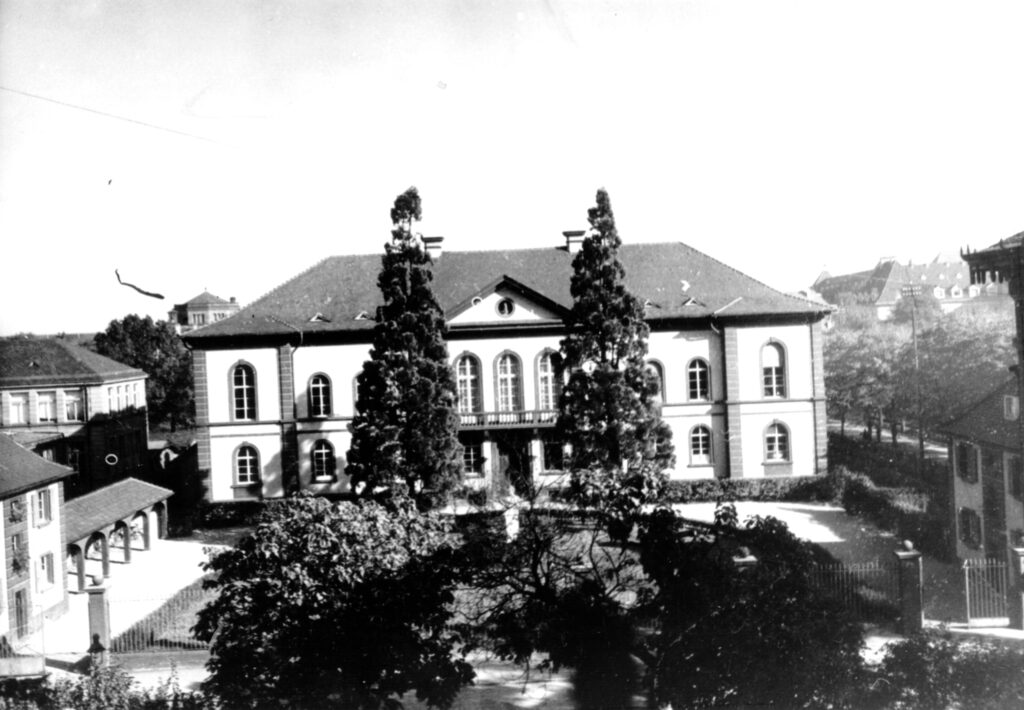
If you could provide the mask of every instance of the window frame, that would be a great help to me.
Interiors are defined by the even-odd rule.
[[[507,350],[497,354],[494,363],[495,389],[495,411],[500,412],[522,412],[525,408],[523,385],[523,369],[522,360],[517,353]],[[503,372],[503,365],[506,361],[514,363],[515,367],[513,372]],[[511,396],[511,402],[506,401],[506,394]]]
[[[456,381],[456,409],[459,414],[468,414],[483,412],[482,371],[482,366],[479,358],[471,352],[464,352],[456,357],[453,365]],[[468,408],[464,408],[464,395],[468,395]],[[461,371],[464,363],[468,366],[469,372],[465,373]]]
[[[784,345],[779,341],[772,339],[762,345],[760,353],[761,373],[761,387],[762,397],[766,399],[788,399],[788,389],[787,354]],[[778,356],[778,365],[765,365],[765,354],[770,351],[774,351]]]
[[[655,396],[658,403],[663,404],[667,402],[667,393],[665,368],[662,362],[656,359],[650,359],[645,362],[645,367],[656,376],[658,383],[658,391]]]
[[[1024,460],[1021,455],[1011,454],[1006,457],[1005,468],[1010,495],[1017,500],[1024,502]]]
[[[15,392],[10,395],[10,424],[28,424],[29,412],[29,393],[25,392]]]
[[[714,465],[714,457],[713,434],[711,427],[704,424],[698,424],[690,428],[687,439],[691,467],[702,467]],[[706,451],[700,452],[695,451],[695,438],[701,434],[701,439],[705,445],[700,448],[706,448]]]
[[[328,482],[333,482],[337,480],[337,461],[334,445],[327,439],[316,439],[310,451],[311,481],[315,483]],[[326,456],[318,456],[321,452],[326,452]],[[323,471],[317,473],[321,467]],[[322,465],[317,464],[322,461]]]
[[[783,465],[792,463],[792,435],[789,427],[783,422],[776,420],[766,426],[763,434],[764,456],[764,465]],[[783,456],[772,456],[773,452],[777,452],[783,448]]]
[[[37,491],[34,497],[33,514],[34,526],[41,527],[49,524],[53,518],[52,494],[50,488],[44,488]]]
[[[48,390],[36,392],[36,419],[37,423],[56,423],[58,419],[57,414],[57,395],[56,391]],[[44,402],[46,406],[49,416],[44,417]]]
[[[964,506],[959,509],[957,517],[958,535],[958,539],[966,546],[973,549],[981,549],[983,542],[983,534],[981,521],[981,517],[974,509]]]
[[[258,397],[256,368],[250,363],[246,361],[238,361],[230,369],[228,374],[231,412],[231,421],[258,421]],[[251,375],[251,383],[238,384],[236,375],[240,372],[247,372]],[[239,392],[245,393],[251,390],[251,396],[243,399],[242,415],[239,417]]]
[[[327,418],[333,416],[333,385],[329,376],[322,372],[317,372],[310,376],[307,385],[307,412],[309,417],[316,418]]]
[[[980,470],[979,457],[979,447],[967,441],[958,441],[954,447],[954,464],[956,468],[957,475],[965,482],[974,484],[978,482]],[[970,453],[969,457],[965,456],[964,453]],[[963,465],[966,457],[967,466]]]
[[[565,445],[565,441],[551,437],[541,437],[540,443],[541,459],[541,470],[544,472],[556,472],[565,471],[566,458]],[[560,466],[552,466],[549,458],[557,458]],[[549,456],[549,449],[557,449],[558,453],[553,456]]]
[[[262,473],[259,449],[255,445],[248,443],[242,443],[235,450],[232,457],[233,463],[234,487],[250,487],[258,485],[262,482]],[[241,468],[243,451],[246,455],[247,468],[252,467],[254,471],[247,471],[245,474],[253,480],[242,480],[242,472]],[[250,455],[248,451],[252,452]]]
[[[686,370],[687,376],[687,400],[691,402],[711,402],[711,389],[710,366],[707,360],[702,357],[695,357],[688,362]]]
[[[539,353],[536,360],[537,394],[537,409],[543,411],[554,411],[558,409],[563,388],[563,371],[560,354],[556,351],[551,349],[546,349]]]
[[[55,560],[53,552],[49,551],[39,556],[38,561],[36,585],[37,591],[44,591],[54,586],[56,580],[55,567],[54,569]]]
[[[85,422],[84,398],[81,390],[64,390],[64,410],[65,420],[69,422]]]
[[[462,473],[464,477],[479,478],[484,476],[484,466],[486,459],[483,454],[483,441],[480,439],[473,438],[466,441],[459,441],[463,448],[462,457]]]

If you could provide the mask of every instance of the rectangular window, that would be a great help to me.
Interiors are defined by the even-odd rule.
[[[83,400],[81,391],[75,390],[70,390],[64,392],[65,404],[65,417],[67,421],[85,421]]]
[[[1019,401],[1018,397],[1010,395],[1005,395],[1003,399],[1004,411],[1004,418],[1008,421],[1016,421],[1019,415]]]
[[[43,590],[52,587],[55,581],[54,561],[54,557],[52,553],[46,553],[39,558],[39,573],[37,581],[37,590]]]
[[[56,409],[56,392],[40,392],[37,396],[37,418],[39,422],[57,422]]]
[[[127,405],[126,398],[126,394],[122,385],[117,385],[116,390],[117,403],[117,407],[119,411],[125,409]]]
[[[77,473],[80,472],[80,468],[81,450],[75,447],[73,447],[68,449],[68,457],[67,464],[71,469]]]
[[[11,413],[10,424],[24,424],[28,423],[28,394],[17,393],[11,395]]]
[[[140,383],[134,383],[132,390],[132,405],[136,407],[142,407],[141,390]]]
[[[543,457],[543,466],[545,471],[559,471],[564,470],[564,448],[563,443],[559,440],[544,440],[542,449]]]
[[[193,325],[206,325],[206,314],[202,313],[192,313],[191,316],[191,321]]]
[[[966,546],[979,549],[982,543],[981,520],[979,515],[973,510],[969,508],[961,508],[958,515],[959,529],[959,538]]]
[[[1022,460],[1020,456],[1010,456],[1007,461],[1007,467],[1010,491],[1011,495],[1018,500],[1024,500],[1024,467],[1022,467]]]
[[[471,441],[473,442],[463,443],[463,467],[464,473],[481,475],[483,472],[483,466],[484,460],[482,454],[482,446],[480,441]]]
[[[49,489],[39,490],[36,496],[35,519],[35,524],[38,526],[49,523],[52,519],[52,509],[51,492]]]
[[[108,387],[107,390],[108,408],[108,412],[111,413],[117,411],[116,406],[115,391],[113,387]]]
[[[977,482],[978,478],[978,463],[976,449],[973,445],[965,442],[960,442],[956,445],[955,452],[955,462],[958,475],[964,480],[971,483]]]

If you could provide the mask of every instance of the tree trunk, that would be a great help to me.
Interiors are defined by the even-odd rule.
[[[845,411],[840,417],[840,436],[845,438],[845,424],[846,416]]]

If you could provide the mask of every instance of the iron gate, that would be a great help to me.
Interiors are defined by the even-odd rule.
[[[1005,561],[992,558],[970,558],[963,562],[964,579],[966,595],[968,625],[978,627],[1009,626],[1007,595],[1008,590],[1007,565]]]

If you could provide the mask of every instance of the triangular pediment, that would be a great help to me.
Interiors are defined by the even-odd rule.
[[[449,325],[481,324],[500,325],[514,323],[562,320],[566,312],[565,308],[542,294],[507,276],[502,276],[453,308],[446,315]]]

